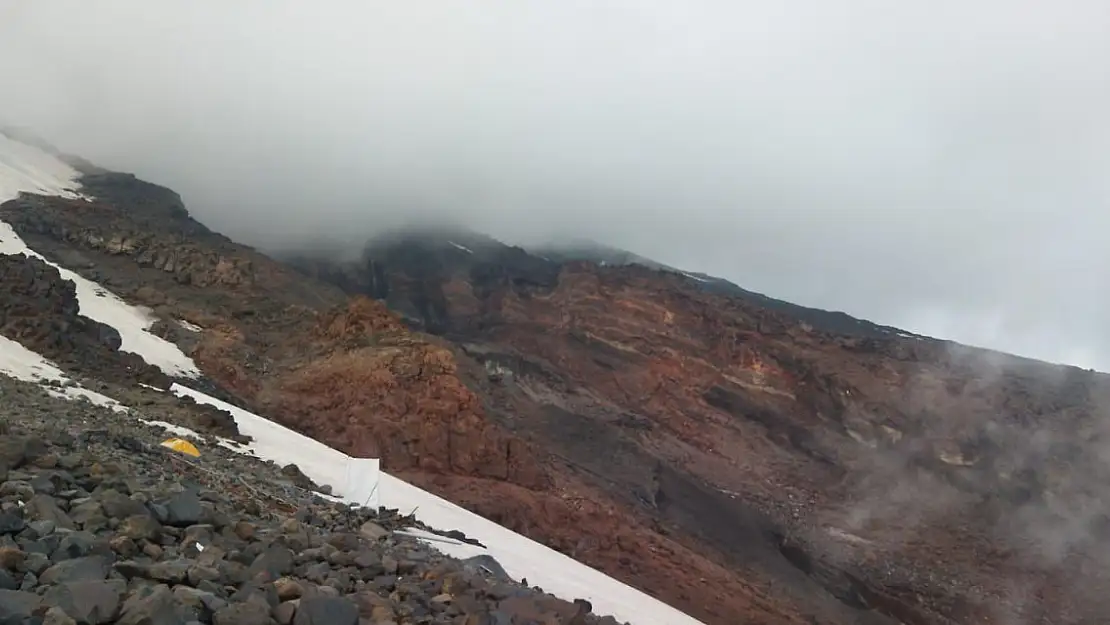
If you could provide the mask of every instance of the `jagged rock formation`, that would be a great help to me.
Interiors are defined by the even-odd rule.
[[[302,255],[283,264],[207,230],[189,217],[176,194],[125,175],[100,173],[84,178],[92,203],[27,196],[0,206],[0,214],[35,250],[162,314],[201,327],[191,335],[165,324],[165,335],[185,343],[205,374],[237,400],[349,453],[380,455],[387,469],[647,591],[708,622],[851,623],[1045,622],[1093,623],[1110,610],[1100,590],[1106,584],[1107,471],[1101,459],[1109,384],[1105,376],[964,348],[809,309],[802,312],[661,268],[609,266],[511,248],[485,238],[444,233],[376,239],[358,263]]]

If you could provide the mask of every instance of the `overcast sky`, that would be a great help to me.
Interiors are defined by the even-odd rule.
[[[358,1],[198,0],[0,0],[0,120],[33,127],[62,148],[179,190],[198,219],[243,241],[268,247],[310,236],[361,236],[398,219],[440,219],[444,214],[510,240],[584,235],[676,265],[729,278],[750,289],[931,334],[1110,371],[1110,3],[1100,0],[719,0],[453,0]]]

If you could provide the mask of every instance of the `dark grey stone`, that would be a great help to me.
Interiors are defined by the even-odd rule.
[[[44,571],[40,577],[40,582],[44,584],[57,584],[81,581],[101,581],[107,578],[110,564],[104,556],[96,555],[67,560],[55,564]]]
[[[33,593],[13,590],[0,589],[0,625],[20,625],[30,618],[42,603],[42,598]]]
[[[76,620],[79,625],[100,625],[112,622],[118,614],[123,598],[127,591],[126,581],[118,580],[108,580],[106,581],[72,582],[51,587],[44,596],[44,600],[48,605],[60,607],[66,614]]]
[[[11,534],[15,534],[24,530],[26,524],[23,518],[13,513],[5,512],[0,512],[0,535]]]
[[[301,600],[297,608],[293,623],[295,625],[359,625],[359,612],[357,606],[346,598],[314,597]]]
[[[193,615],[193,611],[182,605],[178,602],[168,587],[164,585],[160,585],[152,587],[142,587],[124,602],[117,625],[185,625],[191,620],[198,620]]]
[[[252,563],[249,570],[249,575],[253,579],[263,575],[267,577],[269,581],[273,581],[292,572],[294,565],[294,556],[292,551],[284,547],[274,546],[267,549],[256,558]]]
[[[230,604],[221,608],[214,613],[212,619],[213,625],[271,625],[270,607],[251,602]]]
[[[187,490],[176,494],[163,503],[165,510],[165,518],[164,523],[171,526],[183,528],[200,523],[203,517],[204,511],[199,497],[195,491]]]

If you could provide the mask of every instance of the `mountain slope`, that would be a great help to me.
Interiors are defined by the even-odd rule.
[[[670,268],[582,261],[583,251],[530,253],[472,233],[424,232],[377,236],[357,262],[303,254],[279,262],[211,231],[191,218],[176,193],[123,174],[91,171],[80,178],[82,196],[24,195],[0,205],[0,219],[38,254],[150,311],[149,332],[179,346],[217,393],[350,453],[378,455],[388,470],[628,582],[709,623],[767,622],[780,623],[1095,623],[1110,610],[1101,590],[1107,581],[1107,470],[1102,460],[1109,384],[1106,377],[916,337],[819,311],[776,304],[747,293],[707,291],[703,276],[686,276]],[[75,324],[72,297],[57,274],[26,259],[13,264],[8,284],[26,286],[0,331],[42,342],[70,340],[73,359],[58,363],[78,378],[119,366],[113,335]],[[41,292],[59,303],[46,310],[29,304]]]
[[[489,418],[482,400],[465,384],[465,369],[477,365],[453,355],[451,345],[410,331],[382,306],[368,299],[348,299],[337,289],[306,278],[248,248],[235,245],[190,220],[174,194],[123,174],[85,176],[85,189],[96,201],[77,204],[63,198],[28,195],[0,206],[0,217],[43,255],[73,267],[131,301],[151,308],[162,319],[182,319],[186,324],[162,324],[157,329],[182,344],[207,377],[237,403],[270,416],[345,452],[381,457],[385,468],[417,485],[477,509],[493,519],[569,553],[577,543],[589,544],[606,559],[579,557],[609,573],[620,572],[620,561],[650,562],[652,550],[681,551],[649,527],[626,518],[603,493],[553,467],[549,455]],[[656,593],[677,607],[709,615],[782,614],[780,608],[749,608],[754,592],[718,565],[688,552],[663,569],[645,565],[634,578],[622,573],[619,578]],[[739,603],[724,609],[709,600],[710,593],[734,595]],[[528,529],[534,522],[564,528],[559,536]],[[76,361],[74,372],[88,375],[97,363]],[[702,572],[671,582],[675,570]],[[716,578],[704,595],[702,577],[711,572]],[[468,501],[468,493],[481,493],[481,506]]]
[[[61,183],[76,186],[77,172],[40,150],[34,155],[59,172],[56,185],[36,185],[34,179],[11,177],[13,202],[0,197],[0,209],[11,209],[6,218],[53,256],[64,256],[87,275],[81,276],[45,260],[11,229],[4,240],[17,254],[0,254],[0,279],[7,295],[0,304],[0,382],[10,377],[39,383],[47,394],[109,406],[140,431],[144,423],[195,439],[208,448],[226,446],[236,453],[252,452],[283,464],[294,461],[350,498],[351,477],[346,455],[289,432],[209,395],[221,394],[236,403],[257,394],[257,386],[227,393],[219,382],[250,382],[253,376],[289,373],[285,365],[324,368],[316,348],[327,349],[326,357],[353,357],[357,373],[374,377],[366,387],[390,381],[360,358],[370,351],[388,366],[405,368],[408,377],[389,394],[409,396],[417,410],[405,405],[409,427],[438,414],[442,406],[421,406],[410,389],[451,390],[450,380],[428,364],[451,366],[450,356],[405,331],[396,320],[365,300],[330,306],[328,298],[339,291],[305,281],[252,250],[231,243],[190,220],[174,193],[124,176],[87,177],[81,196],[65,191]],[[695,620],[605,576],[383,473],[381,500],[388,505],[419,512],[419,517],[453,525],[489,543],[489,548],[463,543],[444,547],[449,553],[497,557],[508,568],[568,597],[587,597],[595,607],[638,623],[697,624]],[[440,614],[434,621],[527,619],[573,618],[575,623],[617,623],[612,618],[581,615],[583,604],[547,600],[545,605],[526,601],[540,590],[495,590],[488,602],[472,603],[457,585],[451,592],[459,601],[451,616]],[[424,580],[418,595],[406,587],[408,577],[387,578],[362,564],[356,572],[348,566],[332,589],[347,592],[373,578],[370,600],[398,589],[417,609],[397,608],[428,623],[429,598],[448,592],[449,581]],[[202,377],[192,359],[168,341],[142,341],[129,352],[123,339],[155,329],[176,339],[189,354],[230,366],[210,368],[213,378]],[[70,418],[87,429],[95,426],[76,404],[55,412],[60,425]],[[415,450],[401,450],[410,457],[452,462],[452,448],[444,457],[418,440]],[[166,392],[178,372],[164,357],[171,350],[189,365],[188,379]],[[287,330],[300,323],[310,343],[272,338],[263,332]],[[293,465],[280,472],[291,480],[289,488],[317,488]],[[13,578],[0,576],[0,614],[7,614],[15,595],[3,595]],[[461,436],[453,440],[461,454],[481,451],[482,438],[471,449]],[[116,293],[125,293],[128,300],[161,301],[156,310],[128,304]],[[105,323],[86,317],[106,307],[117,312]],[[278,397],[263,400],[288,416],[293,410]],[[293,402],[321,400],[318,389],[292,397]],[[257,355],[296,356],[295,363],[265,360]],[[132,436],[117,443],[132,452],[140,450]],[[266,285],[256,287],[255,277],[283,289],[266,295]],[[11,532],[12,509],[4,507],[6,534]],[[255,312],[266,311],[265,325],[253,325]],[[139,542],[147,556],[157,560],[152,546]],[[368,400],[363,407],[382,412],[385,407]],[[181,316],[213,324],[202,328]],[[637,615],[636,608],[650,608],[651,614]],[[375,350],[365,350],[367,340],[375,341]],[[16,195],[29,187],[37,194]],[[54,556],[69,559],[65,548]],[[279,504],[291,513],[287,498]],[[149,422],[138,415],[160,416]],[[426,371],[412,372],[413,362]],[[218,588],[217,595],[236,600]],[[378,418],[373,425],[389,427]]]
[[[504,427],[554,452],[564,469],[609,495],[623,510],[743,578],[779,589],[802,613],[836,622],[932,622],[1048,618],[1066,608],[1093,617],[1105,606],[1099,590],[1106,574],[1079,573],[1108,556],[1101,542],[1108,504],[1102,450],[1108,382],[1106,376],[926,339],[863,322],[841,323],[840,315],[775,305],[750,295],[707,292],[702,279],[659,267],[568,262],[546,249],[540,256],[499,244],[458,246],[457,235],[404,233],[371,242],[359,263],[336,264],[325,259],[291,258],[303,271],[354,292],[378,296],[420,328],[440,334],[484,366],[468,372],[492,416]],[[583,557],[606,557],[582,547]]]

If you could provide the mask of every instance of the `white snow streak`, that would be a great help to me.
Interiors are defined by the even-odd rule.
[[[15,198],[21,192],[76,198],[81,197],[75,190],[78,173],[71,167],[57,158],[37,148],[15,141],[0,132],[0,202]]]
[[[128,409],[115,400],[102,394],[81,387],[75,384],[56,366],[46,359],[13,340],[0,336],[0,373],[28,382],[64,384],[64,386],[44,386],[44,390],[53,396],[71,400],[86,399],[95,404],[108,407],[120,412],[126,412]]]
[[[448,241],[449,244],[460,250],[470,254],[474,254],[472,250],[464,246],[459,244],[452,241]]]
[[[158,420],[148,420],[140,419],[143,423],[149,426],[163,429],[175,436],[183,438],[190,438],[197,441],[204,441],[203,437],[198,433],[191,429],[166,422]]]
[[[696,275],[685,272],[679,272],[684,276],[692,279],[696,281],[704,283],[709,282],[709,280],[705,278],[700,277]]]
[[[177,321],[180,326],[184,329],[191,332],[198,333],[203,331],[203,328],[187,321],[179,319]]]

